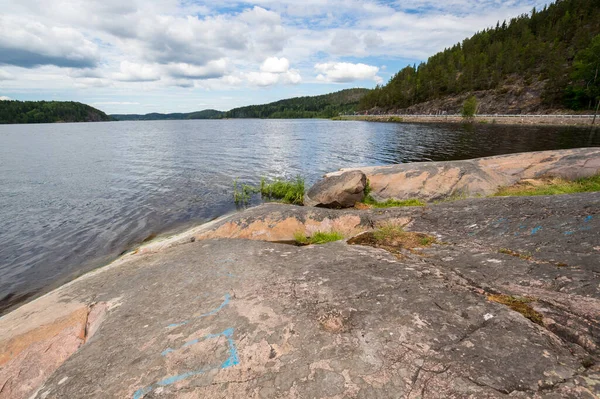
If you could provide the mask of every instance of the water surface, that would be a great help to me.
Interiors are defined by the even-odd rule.
[[[420,161],[454,160],[518,152],[590,146],[600,146],[600,133],[592,134],[589,129],[491,125],[465,127],[458,125],[390,124],[349,121],[304,120],[221,120],[217,121],[159,121],[26,125],[0,125],[0,311],[32,295],[43,292],[113,259],[151,235],[176,231],[207,221],[236,209],[232,201],[233,179],[256,184],[262,175],[268,178],[306,176],[308,186],[324,173],[346,167]]]

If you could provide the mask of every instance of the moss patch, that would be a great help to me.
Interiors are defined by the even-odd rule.
[[[537,324],[542,325],[543,316],[537,312],[529,305],[532,301],[532,299],[523,297],[518,297],[506,295],[490,295],[486,297],[490,301],[502,304],[521,314],[528,319]]]
[[[304,233],[299,232],[294,235],[295,240],[298,245],[317,245],[343,240],[344,236],[340,233],[335,231],[329,232],[317,232],[308,238]]]
[[[361,234],[349,240],[348,243],[352,245],[365,245],[385,249],[397,255],[401,256],[401,251],[404,250],[412,251],[418,248],[422,248],[427,247],[436,242],[434,237],[428,235],[423,233],[411,232],[404,231],[402,227],[397,225],[390,224],[385,225],[374,231]]]
[[[595,176],[569,181],[559,178],[553,178],[531,179],[524,180],[512,186],[500,188],[494,196],[531,196],[568,194],[586,192],[595,192],[600,191],[600,174]]]
[[[527,253],[523,254],[506,248],[502,248],[498,250],[499,253],[506,254],[515,257],[525,260],[533,260],[533,256],[531,254]]]

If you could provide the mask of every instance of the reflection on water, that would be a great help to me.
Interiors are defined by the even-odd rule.
[[[232,182],[234,178],[256,184],[261,177],[292,177],[298,174],[305,176],[309,185],[324,173],[344,167],[436,160],[452,160],[527,151],[600,145],[600,136],[585,129],[514,126],[477,125],[470,127],[455,125],[419,125],[313,120],[225,120],[221,121],[172,121],[0,126],[0,302],[0,309],[24,295],[46,290],[108,261],[153,233],[162,233],[204,222],[235,209],[232,200]]]

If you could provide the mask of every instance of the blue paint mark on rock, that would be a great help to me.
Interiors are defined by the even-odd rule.
[[[542,228],[542,226],[538,226],[534,228],[531,231],[531,235],[534,235],[538,233]]]
[[[216,308],[206,313],[196,317],[191,320],[197,319],[199,319],[217,314],[222,309],[229,304],[231,297],[229,293],[227,293],[226,295],[225,293],[224,301]],[[167,328],[174,328],[182,326],[187,324],[191,321],[187,320],[182,322],[168,325]]]
[[[168,354],[172,352],[174,352],[174,350],[170,348],[167,349],[161,353],[162,356],[166,356]]]
[[[221,337],[225,337],[227,341],[229,357],[218,366],[208,366],[197,370],[185,372],[174,376],[167,377],[149,386],[140,389],[135,392],[132,399],[141,399],[153,389],[158,386],[168,386],[191,377],[203,374],[214,369],[224,369],[238,365],[240,361],[236,346],[233,340],[234,330],[233,328],[229,328],[218,334],[210,334],[201,339],[195,339],[184,344],[181,348],[196,344],[202,340],[217,339]],[[176,351],[170,348],[162,352],[163,357],[164,355]]]
[[[585,222],[589,222],[594,218],[592,217],[594,216],[590,215],[586,217]]]

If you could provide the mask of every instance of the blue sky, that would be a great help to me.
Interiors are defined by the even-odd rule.
[[[0,98],[23,100],[72,100],[90,104],[108,113],[188,112],[210,108],[225,110],[244,105],[264,103],[290,97],[321,94],[353,87],[371,87],[385,82],[402,67],[425,60],[431,55],[495,23],[542,6],[546,1],[460,0],[436,1],[428,0],[398,1],[352,0],[261,0],[252,2],[184,0],[27,0],[0,0]]]

